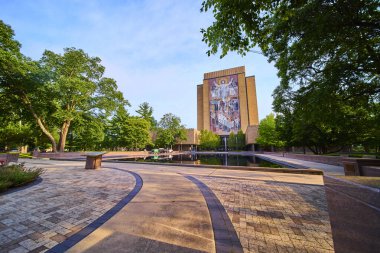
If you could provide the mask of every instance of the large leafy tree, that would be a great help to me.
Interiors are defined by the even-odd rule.
[[[145,102],[139,105],[139,109],[135,111],[140,115],[140,117],[144,119],[151,124],[151,129],[155,128],[157,125],[157,123],[153,116],[153,107],[150,106],[149,103]]]
[[[105,128],[107,120],[106,120],[101,117],[95,117],[90,114],[84,114],[82,117],[73,122],[70,128],[67,139],[68,141],[67,145],[70,151],[81,150],[100,150],[103,148],[102,146],[105,136]]]
[[[261,145],[265,148],[272,147],[270,148],[277,147],[281,147],[285,144],[281,141],[279,137],[279,133],[277,132],[276,127],[275,117],[273,113],[270,114],[260,121],[259,125],[257,143]]]
[[[149,122],[142,118],[138,117],[130,116],[124,108],[120,108],[111,120],[106,130],[105,145],[106,147],[114,149],[121,148],[143,148],[150,144],[151,144],[150,134],[149,130],[150,126]]]
[[[181,124],[181,119],[177,116],[174,115],[170,113],[163,115],[158,124],[157,133],[157,137],[155,142],[156,146],[163,147],[168,147],[173,145],[180,141],[185,140],[187,139],[185,126]]]
[[[245,135],[241,129],[237,132],[237,149],[240,150],[244,150],[245,146],[246,146],[245,139]]]
[[[8,122],[5,126],[5,124],[0,125],[0,148],[4,149],[6,144],[8,148],[15,148],[28,144],[33,144],[33,127],[29,124],[25,124],[21,121],[17,121],[19,122]]]
[[[14,146],[29,144],[31,144],[32,132],[33,126],[27,122],[31,119],[20,103],[20,97],[18,93],[19,89],[13,89],[18,86],[23,87],[30,83],[30,73],[36,72],[38,65],[30,59],[20,53],[21,44],[14,39],[14,32],[11,27],[0,20],[0,99],[1,103],[0,110],[0,136],[0,142],[3,147],[7,145]]]
[[[54,99],[53,101],[55,106],[53,114],[54,118],[60,126],[60,136],[58,146],[59,152],[64,150],[67,135],[71,122],[81,117],[87,113],[98,117],[102,116],[105,117],[110,116],[119,106],[123,106],[128,103],[125,101],[121,92],[117,90],[117,85],[115,80],[103,76],[105,68],[100,63],[100,58],[96,57],[91,57],[82,50],[73,48],[65,48],[63,56],[50,51],[45,51],[41,61],[44,70],[51,74],[50,78],[45,84],[53,91]]]
[[[32,61],[20,53],[20,43],[15,40],[13,30],[1,21],[0,26],[0,97],[7,97],[9,102],[27,109],[30,115],[44,134],[51,142],[53,151],[64,151],[68,131],[72,122],[79,119],[85,114],[107,117],[119,106],[123,106],[127,103],[121,92],[117,91],[117,86],[114,80],[103,76],[105,68],[100,64],[100,57],[91,57],[82,50],[73,48],[66,48],[62,55],[46,50],[39,62]],[[59,134],[58,145],[55,136],[57,130]]]
[[[255,1],[247,0],[236,1],[220,0],[205,0],[202,6],[202,11],[213,10],[215,21],[210,27],[202,30],[204,41],[211,47],[207,54],[216,54],[220,49],[222,57],[230,51],[236,51],[243,55],[259,46],[263,55],[267,56],[269,61],[275,62],[281,82],[274,93],[274,109],[281,118],[282,122],[288,124],[288,131],[281,131],[286,135],[289,142],[307,141],[310,128],[304,125],[314,126],[312,147],[313,143],[342,144],[348,135],[351,143],[360,140],[367,142],[378,138],[373,127],[361,128],[357,122],[361,122],[362,126],[379,125],[379,111],[373,110],[379,105],[380,77],[380,1],[366,0],[353,1],[343,0],[330,1],[324,0],[302,1],[278,0],[274,1],[264,0]],[[316,153],[326,152],[326,147],[314,148]],[[365,135],[374,137],[363,139]],[[357,130],[354,134],[352,129]]]
[[[201,130],[199,139],[200,141],[200,147],[204,150],[214,150],[218,148],[221,144],[221,140],[220,136],[211,131],[207,130]]]
[[[241,129],[235,134],[236,133],[232,132],[230,133],[227,144],[229,149],[236,150],[243,150],[245,147],[245,135]]]
[[[0,97],[4,106],[8,111],[4,112],[4,118],[15,112],[20,117],[26,114],[18,114],[22,111],[16,107],[22,107],[28,110],[30,109],[30,100],[26,94],[34,92],[34,93],[38,92],[39,84],[43,77],[43,75],[37,63],[26,57],[20,52],[21,44],[14,39],[14,32],[9,25],[0,20]],[[48,105],[50,100],[45,97],[41,96],[38,101],[40,104],[44,102]],[[37,124],[43,127],[43,123],[41,119],[36,119]],[[54,137],[50,134],[49,138],[55,143]],[[34,110],[32,110],[32,115],[33,114]]]
[[[147,121],[141,118],[132,116],[128,118],[128,119],[123,125],[121,129],[122,131],[119,137],[120,143],[121,146],[131,148],[137,149],[145,148],[149,143],[150,145],[150,135],[149,131],[150,125]]]

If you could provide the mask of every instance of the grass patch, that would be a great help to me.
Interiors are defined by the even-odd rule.
[[[0,166],[0,192],[7,190],[9,188],[20,186],[29,183],[33,181],[39,176],[43,173],[43,169],[37,168],[39,169],[33,169],[25,168],[24,164],[16,164],[14,165]]]
[[[31,154],[27,153],[20,153],[19,156],[19,158],[27,158],[32,159],[33,158]]]

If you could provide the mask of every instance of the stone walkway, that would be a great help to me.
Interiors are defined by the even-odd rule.
[[[269,181],[253,180],[242,180],[211,177],[197,177],[211,188],[222,203],[228,214],[238,235],[245,252],[333,252],[333,245],[331,231],[324,190],[324,186],[293,184]]]
[[[0,195],[0,252],[42,252],[54,246],[88,225],[114,206],[131,191],[135,183],[134,177],[130,174],[105,168],[95,171],[83,170],[83,164],[67,163],[61,164],[41,161],[38,163],[34,162],[28,166],[37,166],[45,169],[42,182],[20,191]],[[73,167],[80,164],[82,167]]]
[[[104,163],[100,170],[83,170],[84,162],[28,160],[29,166],[45,167],[46,172],[41,183],[19,191],[0,196],[0,252],[43,252],[57,245],[56,248],[67,242],[82,229],[93,225],[95,220],[117,204],[132,190],[136,182],[133,176],[126,172],[131,171],[138,174],[143,180],[141,191],[125,206],[116,214],[69,250],[75,252],[229,252],[227,247],[217,247],[225,237],[223,224],[227,224],[225,217],[233,223],[226,228],[238,236],[237,253],[240,246],[246,252],[333,252],[331,233],[322,177],[317,175],[291,174],[197,168],[187,168],[175,166],[168,166],[113,163]],[[215,216],[219,211],[227,213],[224,218],[217,223]],[[236,241],[233,237],[230,244],[235,248]]]
[[[137,196],[128,205],[102,226],[69,250],[70,253],[85,252],[92,253],[145,252],[151,253],[162,252],[185,252],[189,253],[202,252],[215,252],[214,245],[212,228],[205,200],[195,185],[182,176],[175,173],[157,171],[158,167],[150,167],[142,171],[135,171],[140,175],[143,180],[143,187]],[[118,164],[119,169],[125,167]]]

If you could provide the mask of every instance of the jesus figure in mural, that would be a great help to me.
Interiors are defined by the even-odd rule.
[[[217,90],[215,93],[218,94],[219,92],[219,97],[223,100],[221,101],[226,101],[227,96],[228,98],[229,92],[229,87],[232,83],[233,79],[231,78],[229,82],[227,84],[224,79],[222,80],[221,80],[220,84],[217,84],[215,80],[214,83],[214,84]]]

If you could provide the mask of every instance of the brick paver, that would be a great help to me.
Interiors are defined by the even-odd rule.
[[[254,180],[246,180],[212,177],[196,176],[212,190],[222,203],[228,214],[238,235],[245,252],[333,252],[333,244],[325,194],[323,186],[313,185],[294,184],[270,181]]]
[[[42,177],[43,181],[39,184],[23,190],[3,195],[0,195],[0,252],[43,252],[61,242],[95,220],[114,206],[133,189],[135,182],[134,176],[122,171],[105,168],[98,170],[85,170],[81,167],[69,167],[65,164],[53,165],[34,165],[47,169]]]

